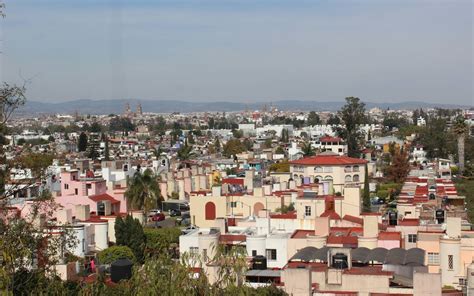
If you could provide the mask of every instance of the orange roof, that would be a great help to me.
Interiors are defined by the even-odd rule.
[[[350,269],[344,271],[344,274],[363,275],[367,275],[386,276],[392,276],[394,272],[386,271],[382,271],[382,267],[380,266],[368,266],[364,267],[354,267]]]
[[[89,199],[96,202],[103,201],[110,201],[112,205],[113,204],[121,202],[117,200],[108,194],[106,193],[105,193],[97,195],[89,196]]]
[[[339,220],[342,218],[333,210],[327,210],[321,214],[320,217],[328,217],[332,220]]]
[[[309,235],[314,235],[315,233],[315,231],[313,230],[307,230],[297,229],[299,230],[295,230],[295,231],[291,237],[292,238],[294,239],[305,238]]]
[[[363,219],[355,216],[349,215],[346,214],[342,219],[350,222],[358,224],[363,225]]]
[[[282,214],[278,213],[279,214],[270,214],[270,218],[275,219],[296,219],[296,211],[291,211],[293,212],[290,212]]]
[[[399,226],[419,226],[419,219],[402,219],[404,220],[400,220],[398,223]]]
[[[308,157],[289,162],[291,164],[302,165],[346,165],[365,164],[369,161],[365,161],[367,160],[356,158],[352,158],[347,156],[333,155],[327,155],[321,154],[316,156]]]
[[[399,232],[380,232],[378,238],[380,240],[395,240],[400,241],[401,239],[401,233]]]
[[[319,139],[320,142],[332,142],[332,143],[336,142],[340,142],[344,141],[342,139],[338,137],[324,136]]]

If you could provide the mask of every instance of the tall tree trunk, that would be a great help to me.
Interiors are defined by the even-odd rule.
[[[465,165],[465,157],[464,152],[465,148],[465,133],[461,133],[463,134],[459,134],[457,139],[458,149],[459,167],[459,174],[462,175]]]

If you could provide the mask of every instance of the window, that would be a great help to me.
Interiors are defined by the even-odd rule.
[[[408,242],[411,243],[416,243],[417,241],[417,235],[415,234],[409,234],[408,237]]]
[[[314,170],[316,172],[323,172],[323,167],[319,166],[316,166]]]
[[[359,182],[360,178],[359,179],[359,174],[358,176],[357,174],[353,176],[353,182]]]
[[[333,171],[332,167],[324,167],[324,172],[328,173],[332,173]]]
[[[352,170],[351,166],[346,166],[344,170],[346,172],[351,172]]]
[[[258,256],[257,255],[257,250],[252,250],[252,257]]]
[[[78,189],[76,188],[74,189],[75,195],[78,195]]]
[[[345,182],[351,182],[352,181],[352,177],[350,175],[346,175],[345,178]]]
[[[89,189],[93,188],[92,187],[92,184],[86,184],[86,188]]]
[[[439,253],[429,252],[428,253],[428,265],[439,265],[440,263]]]
[[[359,167],[360,166],[356,165],[354,166],[353,167],[353,171],[355,172],[359,172]]]
[[[454,265],[453,259],[453,255],[448,255],[448,268],[449,270],[453,270],[453,263]]]
[[[466,286],[467,284],[467,280],[464,278],[459,278],[459,285],[462,286]]]
[[[64,187],[67,191],[69,189],[69,185],[68,184],[64,184]]]
[[[190,247],[189,249],[189,253],[193,255],[194,255],[198,254],[199,250],[199,248],[197,247]]]
[[[333,179],[333,177],[329,175],[325,176],[324,180],[328,181],[332,181]]]
[[[267,260],[276,260],[277,258],[277,250],[275,249],[266,249],[266,256]]]
[[[305,216],[311,216],[311,206],[305,206]]]
[[[214,203],[212,202],[207,202],[205,206],[205,219],[208,220],[214,220],[216,217],[216,207]]]

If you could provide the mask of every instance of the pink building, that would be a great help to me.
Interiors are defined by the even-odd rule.
[[[115,189],[107,190],[106,181],[100,177],[96,177],[91,171],[87,172],[85,176],[81,176],[77,170],[65,171],[61,173],[61,195],[55,198],[57,202],[67,209],[71,209],[74,215],[76,205],[90,205],[90,211],[100,215],[109,215],[113,213],[117,214],[121,212],[127,212],[126,201],[123,194],[123,190],[117,190]]]

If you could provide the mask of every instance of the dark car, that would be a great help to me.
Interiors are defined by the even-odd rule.
[[[176,209],[171,209],[170,212],[169,211],[171,217],[181,216],[181,211]]]
[[[151,220],[155,222],[164,221],[165,219],[165,215],[162,213],[158,213],[154,215],[153,215],[151,219]]]
[[[190,216],[189,212],[186,212],[181,215],[181,216],[176,219],[176,222],[180,225],[186,226],[190,224]]]

